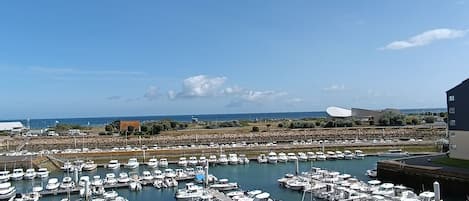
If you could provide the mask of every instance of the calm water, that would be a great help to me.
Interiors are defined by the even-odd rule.
[[[209,168],[210,173],[220,178],[227,178],[231,181],[237,181],[243,190],[249,190],[258,189],[269,192],[273,198],[285,201],[292,201],[301,200],[302,194],[279,187],[276,180],[287,173],[294,173],[295,166],[293,162],[283,164],[281,163],[275,165],[269,164],[261,164],[253,161],[248,165],[239,165],[217,166]],[[361,180],[369,180],[363,173],[368,169],[373,168],[378,160],[383,159],[382,157],[368,157],[363,160],[348,160],[326,161],[313,162],[314,166],[350,174]],[[174,196],[176,189],[157,189],[152,186],[146,186],[142,192],[131,192],[126,188],[116,189],[121,195],[132,201],[170,201],[175,200]],[[31,191],[32,181],[19,181],[15,183],[19,192]],[[99,174],[103,178],[106,173],[114,171],[101,168],[93,172],[84,172],[83,175],[94,175]],[[308,171],[311,166],[311,162],[300,162],[300,171]],[[58,196],[50,196],[40,199],[43,201],[52,201],[59,200],[66,195],[60,195]],[[62,178],[64,174],[63,172],[54,172],[49,176]],[[145,170],[145,166],[140,166],[139,172]],[[37,179],[35,181],[37,186],[42,181]],[[181,188],[185,185],[181,182],[178,186]],[[118,176],[119,169],[114,172]],[[122,172],[128,170],[121,168]],[[47,181],[44,181],[44,187]]]
[[[54,126],[56,122],[70,124],[78,124],[84,126],[90,125],[93,126],[99,126],[108,124],[116,120],[132,120],[145,121],[169,119],[176,121],[190,122],[193,116],[197,117],[201,121],[230,121],[234,120],[277,119],[295,119],[310,118],[325,117],[327,116],[326,112],[284,112],[280,113],[253,113],[231,114],[211,114],[189,115],[178,115],[156,116],[144,116],[122,117],[104,117],[82,118],[72,118],[30,119],[30,127],[34,129]],[[412,113],[417,113],[432,112],[437,113],[446,111],[445,107],[436,109],[405,109],[400,111],[407,114]],[[26,119],[14,120],[12,121],[21,121],[26,126],[28,125]]]

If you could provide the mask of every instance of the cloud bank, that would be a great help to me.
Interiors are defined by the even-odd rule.
[[[423,33],[414,36],[406,40],[393,41],[384,47],[379,49],[388,50],[398,50],[415,47],[428,45],[436,41],[440,40],[453,39],[463,37],[469,32],[468,30],[463,30],[449,29],[443,28],[441,29],[435,29],[423,32]]]

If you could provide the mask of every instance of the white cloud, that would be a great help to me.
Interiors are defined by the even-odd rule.
[[[154,100],[156,100],[159,96],[158,92],[158,88],[154,86],[150,86],[147,90],[145,94],[144,93],[144,98],[151,101]]]
[[[245,91],[241,96],[242,99],[249,102],[256,102],[260,103],[264,101],[267,101],[272,100],[275,98],[286,95],[286,93],[284,92],[278,92],[270,90],[264,91],[258,91],[248,90],[250,91]]]
[[[444,29],[435,29],[423,32],[423,33],[414,36],[406,40],[396,41],[390,43],[384,47],[379,49],[390,50],[397,50],[414,47],[422,46],[430,44],[435,41],[439,40],[459,38],[465,36],[468,32],[468,30],[464,30],[448,29],[442,28]]]
[[[300,103],[305,101],[301,98],[290,98],[292,99],[288,99],[287,102],[290,103]]]
[[[171,99],[171,100],[176,98],[176,94],[173,90],[169,90],[168,93],[168,98]]]
[[[323,91],[340,91],[345,90],[345,86],[343,84],[341,85],[337,84],[333,84],[333,85],[323,88]]]
[[[222,94],[227,95],[241,94],[244,90],[241,88],[237,86],[232,86],[234,87],[225,87],[227,88],[223,89]]]
[[[177,93],[176,97],[184,97],[188,98],[199,97],[204,97],[215,96],[219,90],[225,82],[226,81],[226,77],[209,77],[205,75],[198,75],[196,76],[190,77],[184,80],[183,83],[183,88],[181,92]]]

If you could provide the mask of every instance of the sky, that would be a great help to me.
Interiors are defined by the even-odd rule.
[[[469,0],[414,0],[379,1],[371,0],[347,1],[306,1],[256,0],[223,1],[217,0],[182,1],[154,1],[94,0],[72,1],[53,0],[35,1],[13,0],[0,2],[0,119],[161,115],[313,111],[323,111],[329,106],[373,108],[446,108],[445,91],[469,77]]]

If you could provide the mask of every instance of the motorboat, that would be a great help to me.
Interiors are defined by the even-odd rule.
[[[103,186],[104,182],[101,178],[100,175],[95,175],[92,180],[91,183],[92,186]]]
[[[212,165],[217,163],[217,156],[215,155],[210,155],[208,160],[209,164],[213,164]]]
[[[308,152],[306,153],[308,160],[312,161],[316,160],[316,154],[313,152]]]
[[[249,160],[246,156],[245,154],[240,154],[238,158],[238,163],[241,164],[249,164]]]
[[[104,184],[109,185],[116,185],[118,182],[114,173],[107,173],[104,181]]]
[[[194,178],[193,177],[188,175],[183,169],[176,169],[175,172],[177,180],[185,180],[190,178]],[[194,172],[194,169],[192,168],[186,168],[188,169],[193,172]]]
[[[287,162],[288,162],[288,158],[286,154],[282,152],[278,154],[278,162],[284,162],[282,163]]]
[[[175,178],[177,176],[174,170],[172,169],[165,169],[164,172],[164,176],[167,178]]]
[[[47,178],[49,176],[49,172],[47,168],[39,168],[36,174],[38,177],[43,178]]]
[[[8,171],[0,171],[0,182],[6,182],[10,180],[10,172]]]
[[[298,160],[301,161],[307,161],[308,159],[307,155],[305,153],[301,152],[299,152],[298,155]]]
[[[267,163],[268,161],[268,159],[265,154],[260,154],[257,159],[258,163]]]
[[[135,169],[139,167],[139,161],[138,163],[137,158],[129,158],[128,162],[124,165],[126,168],[131,169]]]
[[[104,199],[107,200],[112,201],[116,200],[117,196],[118,198],[118,193],[116,191],[112,190],[110,191],[106,191],[102,194]]]
[[[225,154],[221,154],[218,160],[218,164],[222,165],[226,165],[228,164],[228,160],[226,155]]]
[[[236,182],[229,182],[228,179],[220,179],[219,181],[214,184],[210,185],[210,188],[221,191],[229,191],[238,189],[239,186],[238,185]]]
[[[178,162],[178,166],[185,167],[188,165],[188,161],[187,161],[186,157],[180,157]]]
[[[142,184],[138,181],[136,180],[132,180],[132,178],[129,184],[129,189],[132,191],[138,191],[142,190],[143,186],[142,188]]]
[[[192,156],[191,158],[190,156],[188,162],[187,160],[187,165],[192,166],[196,166],[198,163],[197,157]]]
[[[147,181],[152,181],[153,179],[153,177],[150,171],[143,171],[142,174],[142,180],[146,181],[149,182]]]
[[[228,160],[229,164],[234,165],[238,164],[238,159],[237,154],[229,154]]]
[[[93,163],[95,162],[91,160],[89,160],[85,162],[82,169],[84,170],[82,171],[91,171],[97,169],[97,164]]]
[[[71,172],[76,171],[77,171],[81,172],[85,163],[83,160],[75,160],[73,163],[73,164],[69,171]]]
[[[328,160],[336,160],[337,158],[337,156],[335,152],[331,151],[327,151],[326,153],[328,154],[326,156]]]
[[[377,176],[377,169],[371,169],[366,171],[366,175],[371,178],[376,178]]]
[[[178,185],[178,183],[176,179],[175,180],[175,175],[174,177],[172,176],[173,174],[176,175],[174,171],[173,172],[171,175],[169,173],[168,175],[170,175],[170,176],[166,176],[164,180],[164,184],[168,187],[177,187]]]
[[[65,176],[62,180],[62,184],[61,182],[60,187],[62,189],[69,189],[75,187],[75,183],[73,182],[71,177],[66,176],[66,178]]]
[[[123,172],[119,173],[119,178],[117,179],[118,183],[127,183],[131,180],[130,179],[127,173]]]
[[[323,161],[327,159],[326,155],[322,152],[316,152],[316,160],[321,161]]]
[[[85,187],[88,182],[88,186],[90,183],[90,177],[88,176],[81,176],[78,183],[78,186],[83,187]]]
[[[409,156],[409,153],[407,152],[405,152],[400,149],[394,149],[390,150],[386,151],[388,152],[379,153],[378,156],[385,157],[404,157]]]
[[[168,162],[166,158],[161,158],[159,161],[158,166],[161,167],[168,167]]]
[[[57,190],[59,188],[60,184],[57,178],[50,178],[47,183],[46,188],[46,190]]]
[[[345,156],[342,151],[335,151],[335,152],[337,159],[341,160],[345,158]]]
[[[16,189],[14,185],[13,187],[10,182],[3,182],[5,183],[0,183],[0,200],[6,200],[4,201],[11,200],[15,197],[16,193]]]
[[[277,154],[275,152],[271,152],[269,153],[267,159],[268,157],[268,163],[270,163],[274,164],[278,162]]]
[[[10,179],[13,180],[22,180],[24,176],[24,172],[23,169],[19,168],[15,169],[13,169],[13,171],[11,175],[10,174]]]
[[[435,199],[435,193],[433,192],[425,191],[421,193],[420,192],[419,196],[418,196],[421,201],[434,201]]]
[[[35,178],[36,177],[36,173],[34,168],[29,168],[31,169],[27,169],[24,175],[24,179],[28,179],[30,180]]]
[[[204,195],[204,191],[202,187],[198,186],[193,183],[186,183],[186,185],[184,189],[178,189],[175,196],[177,201],[182,201],[197,200]]]
[[[41,196],[39,192],[33,190],[33,192],[25,193],[26,194],[21,194],[21,197],[19,197],[18,194],[14,200],[15,201],[39,201],[39,199]]]
[[[349,160],[353,159],[355,157],[353,153],[349,150],[345,150],[344,153],[344,159]]]
[[[110,169],[116,169],[120,168],[120,164],[118,160],[110,160],[108,164],[107,163],[107,168]]]
[[[365,155],[361,150],[355,150],[355,158],[358,159],[364,159]]]
[[[152,158],[148,160],[150,161],[147,162],[147,166],[151,168],[157,168],[158,166],[158,160],[156,158]]]
[[[390,183],[384,183],[380,185],[378,189],[372,192],[373,195],[379,195],[383,196],[388,197],[394,196],[394,184]]]
[[[298,158],[295,153],[288,153],[287,155],[288,161],[294,161],[298,160]]]
[[[198,165],[200,165],[205,166],[208,160],[207,159],[205,156],[200,156],[198,161]]]
[[[155,179],[164,179],[165,177],[165,176],[161,170],[157,169],[155,171],[154,169],[153,176]]]
[[[63,171],[66,172],[72,172],[73,170],[73,164],[69,161],[65,161],[67,162],[64,162],[63,166],[59,168]]]
[[[160,188],[165,188],[167,187],[165,183],[164,182],[165,177],[163,173],[162,174],[161,170],[154,170],[154,172],[153,176],[155,180],[154,179],[153,185],[154,187],[159,189]]]

